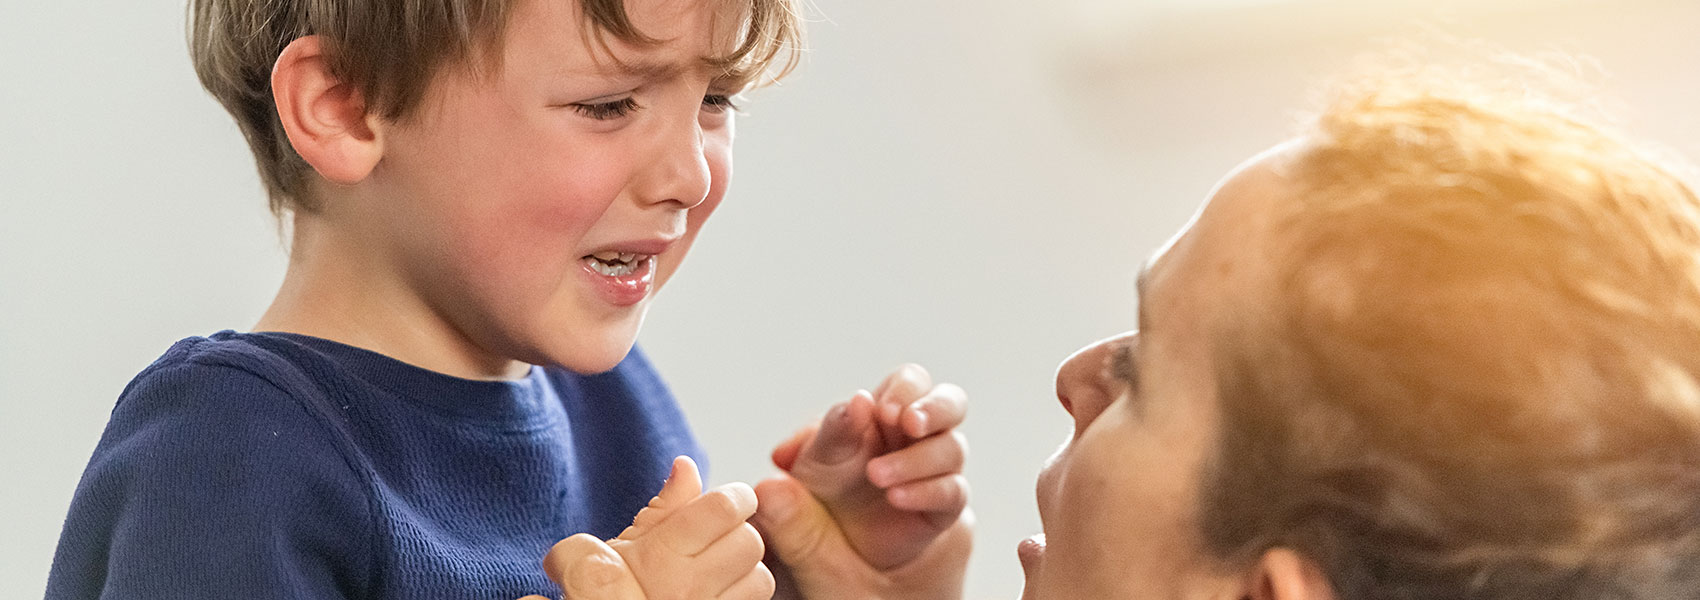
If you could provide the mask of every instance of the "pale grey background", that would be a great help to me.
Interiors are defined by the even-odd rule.
[[[1030,481],[1067,427],[1049,392],[1054,365],[1071,350],[1132,323],[1131,274],[1144,256],[1183,224],[1217,177],[1244,157],[1281,139],[1315,83],[1384,35],[1410,33],[1417,17],[1521,51],[1568,49],[1597,56],[1633,130],[1700,157],[1700,3],[1690,0],[1435,2],[1398,1],[870,0],[818,0],[809,60],[792,80],[747,99],[733,192],[648,320],[643,341],[671,381],[712,454],[716,481],[760,479],[770,444],[902,361],[918,361],[969,390],[979,549],[970,574],[970,598],[1012,597],[1021,583],[1012,547],[1037,528]],[[179,337],[251,325],[270,298],[285,263],[247,152],[232,122],[198,88],[185,57],[179,1],[7,2],[0,11],[0,598],[39,598],[69,496],[119,391],[130,377]]]

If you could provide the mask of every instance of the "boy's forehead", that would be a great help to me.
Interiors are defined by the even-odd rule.
[[[521,9],[510,30],[521,51],[533,50],[540,46],[554,50],[548,53],[554,61],[550,70],[566,74],[607,77],[660,78],[716,68],[717,60],[736,51],[751,4],[746,0],[624,0],[623,5],[629,28],[626,33],[610,27],[605,18],[591,15],[578,0],[523,0],[534,13]]]

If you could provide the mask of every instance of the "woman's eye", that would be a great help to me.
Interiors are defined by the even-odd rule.
[[[621,99],[602,103],[580,104],[571,104],[572,108],[581,115],[598,120],[610,120],[623,117],[640,108],[633,98],[628,97]]]
[[[703,109],[712,112],[722,112],[729,109],[734,111],[738,109],[731,99],[731,96],[722,94],[708,94],[703,97],[702,103]]]

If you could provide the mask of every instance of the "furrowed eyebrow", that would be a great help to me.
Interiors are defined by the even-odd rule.
[[[679,66],[667,63],[639,62],[615,62],[597,69],[599,75],[655,80],[671,77],[681,70]]]
[[[669,79],[691,71],[709,73],[721,70],[708,58],[704,57],[698,60],[694,66],[670,62],[633,61],[629,62],[611,61],[601,65],[594,71],[596,75],[606,77],[616,77],[649,81],[657,81]]]

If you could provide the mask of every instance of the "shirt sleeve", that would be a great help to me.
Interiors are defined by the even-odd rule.
[[[121,398],[76,491],[62,534],[46,594],[47,599],[288,597],[295,598],[352,598],[372,595],[379,552],[374,552],[374,516],[369,483],[339,444],[335,427],[306,403],[259,376],[231,366],[186,363],[144,372]]]

